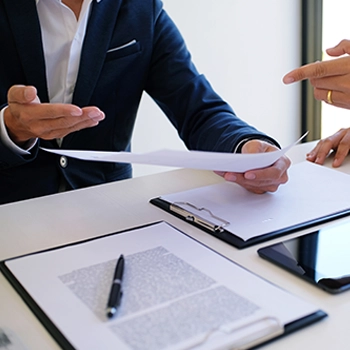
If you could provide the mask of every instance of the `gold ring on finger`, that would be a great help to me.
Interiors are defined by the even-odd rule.
[[[332,90],[329,90],[327,94],[327,101],[329,104],[333,104],[332,95]]]

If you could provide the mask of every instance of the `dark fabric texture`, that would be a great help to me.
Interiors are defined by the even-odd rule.
[[[216,94],[204,76],[198,73],[179,31],[162,7],[160,0],[104,0],[99,3],[94,1],[82,50],[80,66],[72,102],[80,107],[97,105],[107,116],[98,126],[70,134],[63,139],[62,149],[128,151],[141,96],[144,91],[152,97],[178,131],[179,135],[189,149],[225,152],[231,152],[239,141],[248,137],[267,137],[238,118],[227,103]],[[55,193],[57,193],[62,175],[72,189],[95,185],[127,178],[132,176],[130,165],[68,159],[68,164],[64,169],[60,165],[60,157],[43,151],[38,147],[57,148],[57,142],[40,140],[29,156],[17,156],[0,142],[0,204]],[[2,50],[0,57],[0,105],[6,105],[8,89],[15,84],[34,85],[37,89],[41,102],[49,102],[40,27],[34,0],[0,0],[0,46]],[[112,49],[133,41],[137,42],[123,49],[107,52]]]

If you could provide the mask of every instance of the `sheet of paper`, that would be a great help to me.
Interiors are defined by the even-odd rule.
[[[75,150],[53,149],[41,148],[45,151],[78,159],[92,161],[115,162],[156,165],[163,166],[187,168],[222,171],[243,172],[253,169],[262,168],[272,165],[291,148],[306,136],[306,133],[300,139],[288,146],[280,150],[266,153],[246,154],[239,154],[215,152],[191,151],[162,150],[146,153],[116,152],[90,151]]]
[[[177,193],[161,196],[161,198],[171,203],[175,203],[182,208],[191,212],[217,225],[221,225],[224,220],[230,222],[225,226],[226,230],[245,240],[268,233],[273,232],[333,214],[350,208],[350,186],[350,176],[329,168],[305,161],[292,166],[289,171],[289,181],[280,187],[277,192],[258,195],[249,192],[236,184],[227,182],[217,184]],[[189,203],[198,208],[206,208],[221,220],[213,218],[211,214],[203,210],[196,210],[184,203]]]
[[[52,321],[76,349],[158,350],[163,349],[216,349],[224,344],[239,344],[245,329],[255,333],[261,328],[278,333],[282,331],[282,325],[318,311],[316,307],[269,283],[209,249],[162,221],[153,225],[54,250],[7,261],[7,266]],[[121,253],[125,258],[125,267],[122,302],[115,318],[110,320],[104,315],[116,261]]]

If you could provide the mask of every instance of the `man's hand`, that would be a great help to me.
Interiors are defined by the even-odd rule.
[[[267,192],[275,192],[281,184],[285,184],[288,180],[287,171],[291,164],[291,162],[288,157],[283,156],[269,167],[261,169],[251,170],[244,173],[222,172],[215,172],[228,181],[235,182],[245,188],[249,191],[257,194],[261,194]],[[251,140],[244,144],[242,149],[242,153],[257,153],[270,152],[278,150],[276,146],[261,140]]]
[[[72,132],[98,125],[99,121],[104,120],[104,113],[96,107],[90,107],[80,108],[71,104],[57,104],[41,103],[38,97],[35,87],[29,86],[15,85],[10,88],[8,92],[8,106],[4,113],[4,119],[7,130],[10,137],[18,146],[24,145],[28,140],[36,138],[49,139],[61,138]]]
[[[350,40],[342,40],[338,45],[333,48],[328,49],[327,52],[330,56],[337,57],[344,55],[346,56],[327,61],[317,62],[300,67],[290,72],[284,76],[283,81],[286,84],[308,79],[314,88],[314,95],[317,100],[321,100],[342,108],[350,109]]]

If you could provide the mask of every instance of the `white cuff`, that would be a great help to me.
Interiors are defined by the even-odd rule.
[[[0,140],[11,150],[15,153],[21,155],[26,155],[30,154],[30,150],[34,147],[37,142],[38,138],[28,141],[26,149],[21,148],[14,143],[8,135],[4,120],[4,112],[7,107],[4,107],[0,112]]]
[[[233,152],[233,153],[237,153],[237,151],[240,147],[242,145],[248,141],[252,139],[249,138],[244,138],[246,139],[241,140],[236,146]]]
[[[272,142],[270,139],[262,137],[253,137],[251,138],[246,138],[240,141],[236,146],[233,152],[233,153],[237,153],[238,150],[243,147],[244,144],[249,141],[253,140],[257,140],[264,141],[278,147],[278,145]]]

